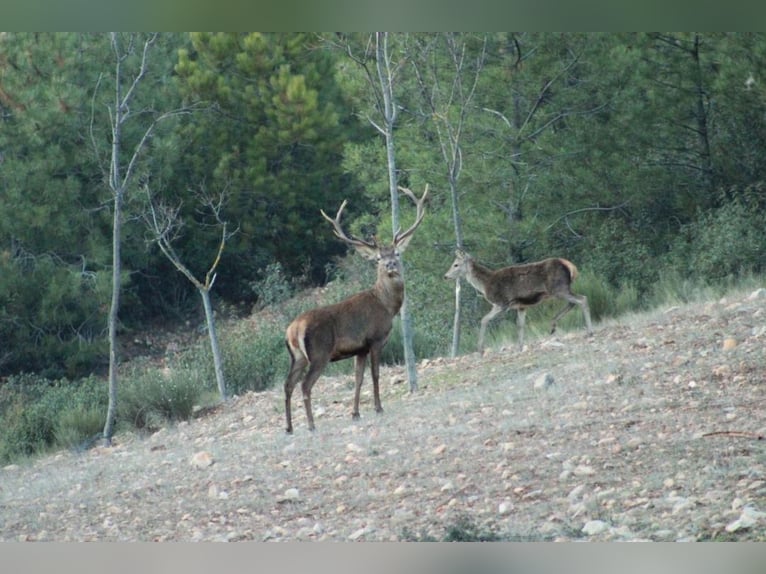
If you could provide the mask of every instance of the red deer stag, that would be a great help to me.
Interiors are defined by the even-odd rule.
[[[379,394],[379,363],[382,350],[389,337],[394,317],[399,311],[404,299],[404,283],[402,273],[401,253],[405,250],[424,215],[424,204],[428,191],[427,185],[420,201],[409,189],[398,188],[416,204],[417,212],[414,224],[404,232],[396,231],[392,245],[379,245],[377,240],[367,241],[345,234],[339,222],[347,202],[342,203],[334,220],[321,210],[322,216],[332,224],[336,236],[353,247],[365,258],[377,261],[377,280],[373,287],[338,303],[308,311],[297,317],[286,329],[286,342],[291,361],[290,369],[284,384],[287,432],[292,434],[291,398],[294,387],[308,367],[308,371],[302,380],[301,387],[309,431],[315,428],[311,404],[311,389],[329,362],[355,357],[355,393],[352,417],[358,420],[360,395],[366,361],[369,355],[373,388],[375,411],[383,412]]]
[[[481,320],[478,348],[482,351],[487,324],[498,315],[507,309],[516,309],[519,334],[519,345],[523,347],[525,316],[526,308],[533,306],[548,298],[560,298],[568,303],[553,319],[551,333],[555,333],[557,321],[576,305],[580,306],[585,320],[588,334],[593,334],[587,298],[583,295],[577,295],[571,292],[571,284],[576,278],[579,272],[574,264],[564,258],[552,258],[537,262],[493,270],[480,264],[473,258],[462,250],[456,250],[456,258],[445,275],[445,279],[457,279],[463,276],[493,307]]]

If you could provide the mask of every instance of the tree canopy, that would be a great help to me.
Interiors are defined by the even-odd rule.
[[[498,265],[562,255],[611,286],[634,289],[642,297],[665,271],[711,279],[763,271],[766,155],[766,35],[759,33],[391,33],[388,41],[395,72],[397,181],[414,190],[431,189],[428,214],[408,254],[408,286],[416,321],[426,315],[448,324],[452,302],[435,296],[456,244],[452,197],[460,199],[461,242],[481,260]],[[204,276],[221,232],[196,199],[202,193],[227,197],[219,216],[237,231],[227,243],[217,270],[216,303],[247,309],[260,300],[257,287],[276,265],[292,283],[308,286],[325,282],[333,259],[345,251],[319,216],[349,199],[349,225],[360,235],[384,234],[391,228],[385,142],[370,122],[378,102],[366,75],[374,71],[374,42],[368,34],[160,33],[151,76],[130,113],[165,109],[174,102],[196,103],[195,110],[153,132],[133,186],[150,186],[155,197],[177,207],[185,225],[173,244],[192,274]],[[2,33],[0,43],[0,375],[30,371],[75,377],[104,369],[108,298],[111,287],[110,251],[112,211],[104,167],[112,137],[109,126],[111,52],[108,35],[73,33]],[[193,288],[162,255],[143,224],[145,193],[130,193],[124,219],[122,329],[139,328],[157,317],[184,317],[198,308]],[[445,144],[460,125],[459,179],[445,158]],[[126,124],[125,146],[136,146],[143,132]],[[470,88],[471,98],[457,97]]]

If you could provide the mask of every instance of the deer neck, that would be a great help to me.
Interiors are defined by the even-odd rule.
[[[388,309],[392,316],[398,314],[404,299],[404,281],[398,276],[393,278],[386,275],[379,275],[378,279],[372,290],[381,303]]]
[[[466,276],[467,281],[478,291],[482,294],[486,296],[486,286],[493,272],[488,268],[480,264],[473,260],[468,261]]]

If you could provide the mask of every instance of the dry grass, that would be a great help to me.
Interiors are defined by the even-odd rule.
[[[285,435],[282,389],[242,396],[196,420],[146,436],[118,436],[114,448],[60,454],[0,470],[0,540],[160,540],[442,540],[456,533],[476,538],[514,540],[766,540],[766,418],[766,296],[751,298],[740,292],[721,301],[681,306],[599,325],[590,340],[580,331],[534,340],[521,353],[512,345],[485,353],[423,362],[419,367],[420,391],[410,395],[400,368],[383,370],[383,415],[373,413],[369,381],[363,394],[362,421],[352,422],[350,377],[322,377],[313,392],[317,431],[309,434],[299,396],[294,397],[294,436]],[[200,468],[190,463],[198,453],[208,453],[214,463]]]

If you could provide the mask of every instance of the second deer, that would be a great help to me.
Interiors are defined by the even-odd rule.
[[[548,298],[558,298],[567,302],[566,306],[557,313],[552,322],[551,333],[555,333],[557,321],[576,305],[581,308],[586,324],[588,335],[593,334],[587,298],[583,295],[576,295],[571,290],[571,285],[578,275],[577,267],[568,260],[561,258],[552,258],[537,262],[493,270],[481,264],[462,250],[456,250],[456,258],[445,275],[445,279],[458,279],[463,276],[492,305],[492,309],[482,318],[478,346],[479,351],[483,350],[485,332],[489,322],[501,313],[510,309],[516,309],[519,334],[519,345],[523,347],[525,317],[526,308],[533,306]]]
[[[428,191],[428,185],[419,201],[409,189],[398,188],[415,202],[417,209],[416,219],[412,226],[404,232],[398,231],[391,245],[379,245],[377,240],[367,241],[346,235],[339,222],[347,201],[342,203],[334,220],[321,211],[324,218],[332,224],[336,236],[353,247],[365,258],[377,261],[377,280],[373,287],[338,303],[308,311],[297,317],[286,329],[286,342],[290,357],[290,369],[284,385],[287,433],[292,433],[291,396],[296,383],[302,378],[301,387],[309,431],[315,428],[311,404],[311,389],[329,362],[355,357],[355,392],[352,418],[359,418],[360,393],[366,361],[369,355],[375,408],[378,413],[383,411],[379,394],[379,363],[382,350],[390,334],[394,317],[398,314],[404,299],[404,284],[401,256],[424,217],[424,204]]]

